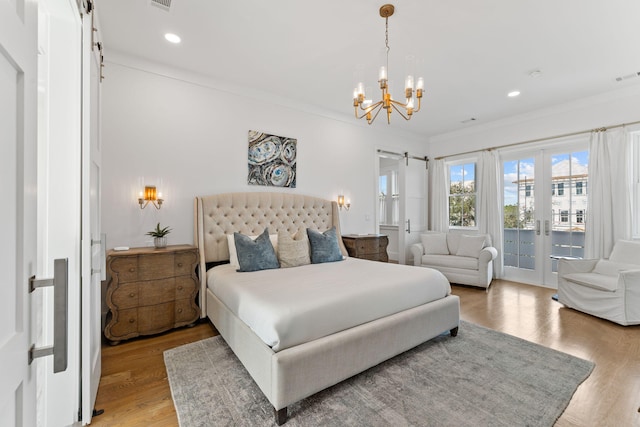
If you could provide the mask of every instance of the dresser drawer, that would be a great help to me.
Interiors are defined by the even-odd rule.
[[[183,276],[181,277],[176,277],[175,290],[175,299],[177,300],[179,299],[190,298],[195,290],[197,285],[195,280],[190,276]]]
[[[167,330],[174,327],[175,321],[175,305],[174,301],[150,306],[138,307],[138,332],[141,334],[151,334]]]
[[[139,282],[139,297],[138,304],[141,306],[154,305],[175,300],[175,278],[167,278],[167,279]]]
[[[176,276],[187,275],[191,275],[193,272],[193,265],[197,263],[197,258],[196,253],[192,252],[183,252],[175,254],[174,265],[174,273]]]
[[[110,333],[115,339],[126,337],[132,334],[137,334],[138,328],[138,313],[136,307],[131,309],[121,310],[118,313],[118,318],[117,322],[111,324]]]
[[[134,281],[138,279],[138,257],[119,257],[121,258],[116,258],[111,261],[110,266],[113,273],[117,275],[120,282],[125,282]]]
[[[180,300],[176,300],[175,309],[175,321],[176,325],[195,322],[198,319],[199,315],[198,311],[194,307],[192,301],[189,299],[184,299]]]
[[[111,296],[111,301],[117,308],[122,309],[130,308],[138,306],[139,295],[138,286],[138,282],[132,282],[130,283],[125,283],[120,286],[114,290]]]
[[[356,241],[356,248],[359,254],[375,254],[379,253],[381,247],[382,247],[381,243],[379,239],[362,239]]]
[[[159,254],[154,254],[138,257],[139,276],[141,279],[148,280],[159,279],[174,276],[174,253],[163,253]]]

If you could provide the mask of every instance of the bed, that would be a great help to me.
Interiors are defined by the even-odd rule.
[[[247,370],[273,407],[277,424],[282,425],[287,420],[287,406],[365,370],[447,331],[456,336],[459,324],[459,298],[450,294],[449,282],[435,270],[349,258],[341,238],[337,203],[319,198],[294,194],[261,192],[257,193],[233,193],[195,197],[194,239],[199,249],[200,292],[199,301],[203,317],[208,317]],[[286,231],[292,234],[299,230],[309,228],[322,232],[335,227],[344,261],[238,274],[228,263],[230,256],[227,235],[237,232],[251,236],[261,234],[267,227],[271,232]],[[278,333],[265,321],[274,312],[285,311],[289,317],[275,321],[282,327]],[[341,300],[343,292],[351,295],[351,303]],[[304,287],[290,287],[291,283],[304,283]],[[317,300],[318,304],[312,307],[305,305]],[[258,292],[274,285],[270,292]],[[318,292],[311,299],[308,292]],[[325,312],[316,307],[323,304]]]

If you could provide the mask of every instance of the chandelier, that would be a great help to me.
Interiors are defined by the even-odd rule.
[[[390,50],[388,36],[388,18],[394,14],[394,6],[390,4],[386,4],[381,7],[379,12],[381,17],[385,18],[385,35],[386,57],[386,66],[381,66],[378,80],[382,94],[381,100],[374,103],[371,99],[367,99],[364,88],[363,83],[359,82],[353,94],[353,104],[355,111],[355,115],[357,119],[366,118],[368,124],[372,124],[381,110],[385,108],[388,122],[390,124],[392,110],[396,110],[405,120],[410,120],[413,114],[419,111],[424,89],[424,81],[422,77],[418,78],[414,89],[414,79],[412,75],[408,75],[405,80],[405,103],[394,100],[389,92],[388,77],[388,59]],[[414,92],[417,99],[417,108],[414,107]]]

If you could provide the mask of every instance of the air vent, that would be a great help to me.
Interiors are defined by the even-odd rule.
[[[171,4],[172,0],[150,0],[150,4],[159,8],[166,11],[170,11]]]
[[[477,120],[477,119],[473,117],[462,121],[460,122],[464,124],[465,124],[473,122]]]
[[[619,82],[631,79],[640,76],[640,72],[636,72],[634,73],[619,77],[616,77],[615,81]]]

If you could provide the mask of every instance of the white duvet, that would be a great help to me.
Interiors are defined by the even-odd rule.
[[[448,280],[439,272],[433,269],[348,258],[342,261],[252,272],[239,273],[229,264],[215,267],[207,272],[207,284],[215,295],[268,345],[277,351],[303,343],[445,297],[452,292]]]

